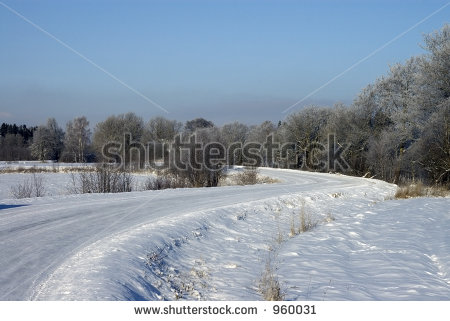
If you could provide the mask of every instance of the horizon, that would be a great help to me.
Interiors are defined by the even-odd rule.
[[[388,72],[390,66],[426,52],[420,47],[423,35],[439,30],[446,22],[450,7],[436,11],[449,3],[445,1],[343,1],[222,1],[140,1],[126,2],[84,1],[59,3],[55,1],[2,1],[0,7],[0,40],[6,49],[0,52],[2,68],[0,79],[0,116],[3,122],[34,126],[42,124],[51,116],[63,127],[68,120],[85,115],[92,126],[112,115],[133,112],[147,121],[155,115],[182,121],[203,117],[219,125],[235,121],[253,125],[268,120],[276,123],[288,116],[284,111],[297,102],[304,100],[288,112],[293,112],[307,105],[329,106],[339,102],[349,105],[361,89]],[[70,47],[64,47],[58,40]]]

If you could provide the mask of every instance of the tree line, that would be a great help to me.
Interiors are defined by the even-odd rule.
[[[31,127],[29,128],[25,125],[18,125],[14,124],[2,123],[0,130],[0,160],[10,161],[13,160],[28,160],[32,159],[29,149],[33,136],[33,134],[37,127]]]
[[[270,121],[252,126],[237,122],[216,126],[213,122],[200,118],[183,123],[161,117],[155,117],[146,122],[140,117],[132,113],[111,116],[96,125],[91,133],[86,117],[78,117],[66,124],[65,131],[52,118],[46,124],[30,129],[25,126],[11,130],[11,125],[3,124],[1,133],[2,159],[24,159],[28,157],[39,160],[51,159],[57,161],[84,162],[102,160],[101,146],[111,141],[123,141],[124,134],[130,134],[134,142],[151,142],[165,143],[173,141],[175,136],[181,134],[186,137],[194,133],[201,143],[218,142],[228,148],[232,144],[254,142],[265,143],[268,135],[272,135],[275,143],[292,143],[294,163],[286,166],[305,169],[305,164],[317,164],[326,159],[326,152],[313,147],[318,145],[329,146],[329,135],[333,134],[339,146],[345,147],[345,159],[349,167],[337,170],[353,175],[374,177],[399,184],[403,180],[421,180],[427,183],[450,186],[450,25],[444,25],[442,29],[425,36],[422,46],[427,53],[389,67],[389,72],[364,88],[349,106],[339,103],[331,107],[310,106],[292,113],[276,124]],[[283,167],[283,162],[274,162],[261,153],[262,165]],[[233,155],[232,163],[237,165],[246,163],[243,155],[237,150]],[[29,154],[11,151],[12,146],[22,146]],[[131,153],[131,146],[123,146],[125,154]],[[163,150],[152,152],[159,157],[167,151]],[[20,140],[20,144],[12,143],[13,138]]]

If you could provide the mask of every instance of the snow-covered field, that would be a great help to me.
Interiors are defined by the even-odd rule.
[[[58,172],[54,173],[50,172],[44,172],[40,173],[35,173],[36,177],[41,178],[44,186],[44,195],[49,197],[53,196],[70,195],[73,189],[73,184],[72,174],[68,172]],[[33,174],[29,173],[8,173],[6,174],[0,174],[0,201],[14,198],[12,193],[11,188],[20,184],[24,185],[24,181],[33,182]],[[133,190],[142,190],[146,180],[153,175],[149,174],[139,174],[136,173],[132,174],[133,184]],[[73,173],[77,179],[77,173]]]
[[[381,181],[344,176],[284,170],[262,169],[261,174],[282,180],[277,184],[155,191],[97,195],[64,195],[22,200],[3,199],[0,204],[0,300],[160,300],[164,299],[211,300],[261,300],[259,289],[261,276],[268,267],[278,279],[286,300],[450,300],[450,198],[398,200],[389,200],[397,187]],[[316,225],[310,230],[299,234],[302,214]]]
[[[51,161],[0,161],[0,170],[5,169],[20,169],[41,168],[50,171],[62,171],[75,168],[74,167],[79,168],[93,166],[93,164],[75,163],[62,163],[64,162],[59,163]]]

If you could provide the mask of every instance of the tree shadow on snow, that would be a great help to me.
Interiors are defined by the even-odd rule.
[[[27,206],[26,204],[15,205],[1,204],[0,205],[0,210],[14,208],[20,207]]]

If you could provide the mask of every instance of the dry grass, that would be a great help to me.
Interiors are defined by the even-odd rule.
[[[38,165],[28,166],[22,166],[4,167],[0,168],[0,174],[30,173],[84,173],[95,172],[97,167],[101,165],[101,163],[84,163],[79,166],[73,166],[55,163],[50,166],[42,166]],[[131,169],[126,169],[126,171],[131,173],[146,174],[151,174],[155,173],[155,170],[151,168],[139,169],[141,168],[133,168]]]
[[[295,225],[295,220],[293,215],[291,218],[290,227],[290,231],[289,236],[292,237],[296,235],[297,235]]]
[[[278,226],[278,231],[277,235],[275,239],[275,242],[278,244],[282,244],[285,240],[282,232],[280,228]]]
[[[238,173],[234,174],[228,176],[228,182],[222,181],[221,186],[245,185],[266,184],[271,184],[278,183],[281,181],[267,176],[260,175],[258,169],[254,168],[246,167],[243,171]]]
[[[397,199],[405,199],[419,197],[445,197],[449,195],[449,191],[445,187],[439,186],[425,186],[422,182],[418,181],[419,182],[411,183],[401,186],[399,186],[396,192],[395,197]]]
[[[343,196],[344,195],[340,192],[336,192],[338,193],[334,193],[330,195],[334,198],[339,198]]]
[[[257,178],[257,184],[272,184],[279,183],[282,182],[278,179],[272,178],[268,176],[260,176],[260,174]]]
[[[272,263],[272,259],[271,261],[270,257],[266,263],[265,268],[263,272],[259,281],[259,291],[265,301],[284,301],[285,295],[281,288],[281,286]]]
[[[334,216],[329,212],[329,214],[328,212],[324,220],[325,223],[330,223],[336,220]]]
[[[20,167],[8,167],[0,169],[0,173],[3,174],[25,173],[55,173],[59,172],[59,170],[53,167],[39,167],[35,166],[31,167],[24,167],[18,166]]]
[[[302,233],[309,231],[316,227],[318,223],[317,221],[313,220],[312,216],[306,211],[305,207],[305,203],[303,201],[299,216],[300,224],[298,231],[299,234]]]
[[[304,201],[302,204],[298,218],[298,227],[296,226],[295,217],[291,216],[289,237],[293,237],[302,233],[304,233],[313,229],[319,224],[319,221],[315,220],[306,210]],[[336,219],[329,213],[323,222],[330,222]]]
[[[233,181],[238,185],[254,185],[258,183],[258,170],[254,168],[245,168],[244,171],[234,175],[233,177]]]
[[[52,166],[42,167],[38,166],[26,167],[18,166],[20,167],[6,167],[0,169],[0,174],[5,174],[26,173],[68,173],[87,172],[91,172],[95,170],[95,167],[91,166],[85,166],[73,167],[67,166],[61,167],[57,166]]]

